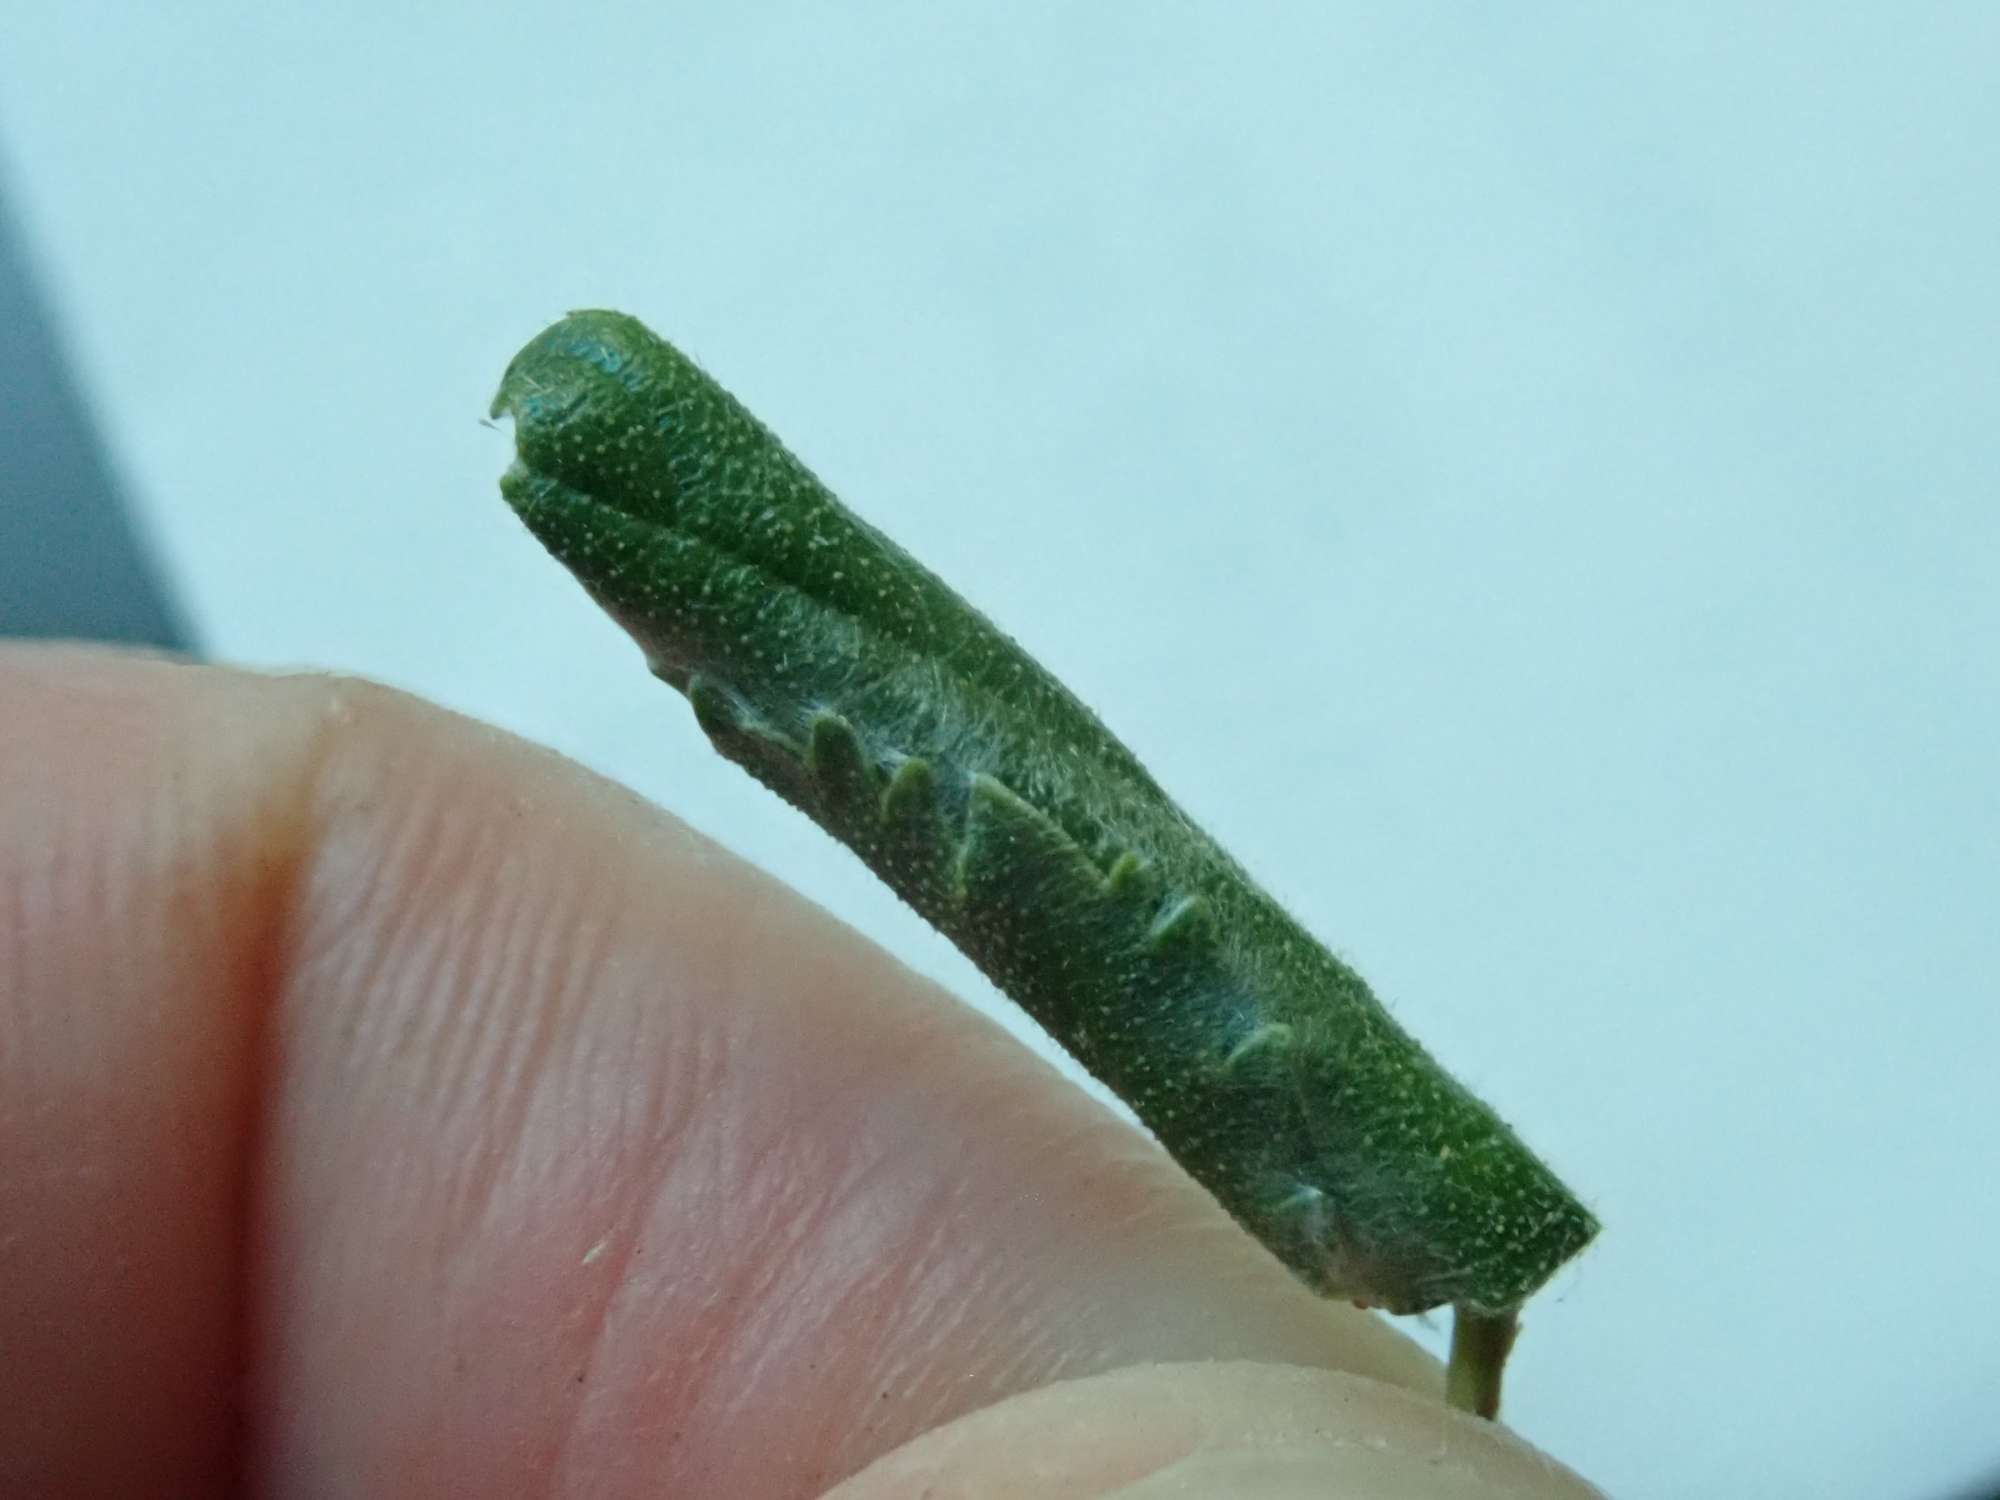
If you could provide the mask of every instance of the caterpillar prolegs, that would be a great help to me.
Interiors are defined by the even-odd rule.
[[[1171,1154],[1252,1234],[1317,1291],[1401,1312],[1456,1307],[1449,1399],[1491,1416],[1518,1306],[1594,1236],[1597,1222],[1497,1116],[1445,1073],[1388,1015],[1363,981],[1297,924],[1168,798],[1134,757],[1081,702],[927,569],[850,511],[718,384],[632,317],[596,310],[565,317],[529,343],[508,367],[492,411],[514,417],[518,455],[500,488],[523,522],[642,647],[655,674],[683,692],[713,745],[841,840],[1138,1114]]]

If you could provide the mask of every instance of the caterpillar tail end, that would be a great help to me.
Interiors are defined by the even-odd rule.
[[[1454,1310],[1454,1322],[1446,1375],[1446,1404],[1493,1421],[1499,1414],[1503,1369],[1519,1330],[1518,1312],[1486,1313],[1461,1303]]]

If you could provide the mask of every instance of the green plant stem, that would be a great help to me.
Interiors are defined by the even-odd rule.
[[[1484,1313],[1463,1305],[1456,1307],[1446,1380],[1446,1403],[1488,1419],[1497,1418],[1501,1397],[1502,1371],[1519,1329],[1517,1312]]]

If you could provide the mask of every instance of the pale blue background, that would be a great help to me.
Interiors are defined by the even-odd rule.
[[[14,3],[0,32],[0,152],[88,390],[205,644],[221,657],[373,673],[549,742],[628,780],[983,1002],[991,991],[831,845],[709,753],[685,712],[507,516],[492,489],[510,444],[476,421],[512,349],[567,306],[633,310],[701,357],[865,513],[937,566],[1077,686],[1244,861],[1378,983],[1410,1026],[1520,1125],[1601,1210],[1604,1240],[1531,1309],[1509,1400],[1518,1427],[1622,1496],[1936,1496],[2000,1460],[2000,1124],[1996,1124],[2000,681],[2000,6],[1849,6],[1038,5],[422,6],[115,5]]]

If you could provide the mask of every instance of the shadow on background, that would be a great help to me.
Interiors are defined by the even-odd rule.
[[[191,649],[191,637],[136,529],[78,389],[58,347],[52,319],[32,282],[24,243],[0,184],[0,636],[73,637]]]

